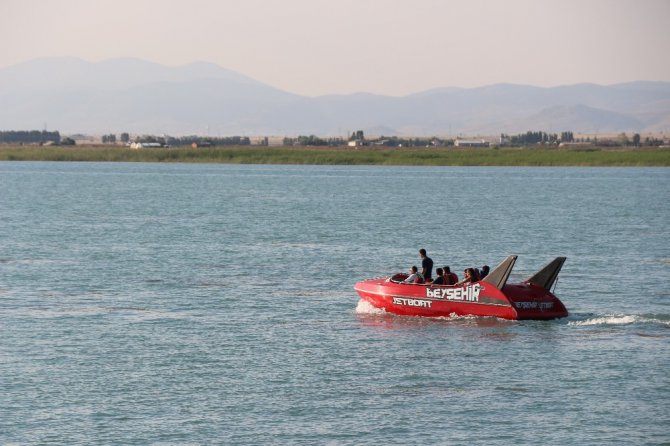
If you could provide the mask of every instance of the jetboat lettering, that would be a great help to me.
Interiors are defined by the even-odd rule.
[[[393,304],[400,305],[404,305],[418,307],[431,308],[431,301],[424,300],[418,299],[403,298],[399,297],[393,297]]]
[[[554,302],[530,302],[524,301],[522,302],[515,302],[515,306],[518,308],[527,309],[538,309],[542,310],[554,308]]]
[[[476,283],[464,288],[426,288],[426,297],[436,299],[445,299],[455,301],[461,301],[478,302],[481,289],[481,284]]]

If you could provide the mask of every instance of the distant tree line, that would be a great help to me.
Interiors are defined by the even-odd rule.
[[[560,138],[561,142],[574,142],[574,135],[572,131],[565,131],[567,132],[562,132]]]
[[[548,133],[541,131],[529,131],[523,134],[511,135],[501,134],[501,144],[519,146],[545,144],[558,144],[562,142],[578,142],[607,147],[633,146],[637,147],[652,146],[660,146],[668,142],[655,137],[647,137],[643,140],[637,132],[630,137],[625,133],[621,133],[615,138],[601,138],[593,137],[575,138],[573,131],[566,131],[559,133]],[[424,138],[412,138],[388,137],[382,136],[372,140],[360,139],[363,132],[354,132],[349,140],[363,141],[363,145],[377,145],[389,147],[448,147],[454,145],[454,140],[436,137]]]
[[[632,146],[637,147],[647,147],[660,146],[666,143],[663,139],[659,139],[655,137],[646,137],[643,141],[639,133],[634,133],[630,138],[624,131],[615,137],[604,138],[590,137],[575,138],[573,132],[569,131],[563,132],[559,135],[542,132],[529,131],[524,134],[510,136],[505,134],[501,134],[501,140],[502,144],[517,145],[556,144],[562,142],[575,142],[595,145],[601,147],[628,147]]]
[[[163,145],[176,146],[174,147],[185,146],[189,146],[195,144],[202,146],[244,146],[251,145],[251,141],[249,137],[242,136],[222,137],[204,137],[195,135],[179,137],[165,136],[144,135],[134,138],[134,142],[149,143],[159,143]],[[130,138],[124,138],[127,133],[121,135],[121,141],[125,143],[129,142]]]
[[[105,134],[107,135],[103,135],[101,139],[103,144],[116,144],[117,140],[117,136],[114,134]],[[125,144],[130,142],[130,137],[129,133],[125,132],[120,134],[118,139],[121,143]]]
[[[287,137],[283,139],[283,144],[286,146],[340,146],[345,145],[344,139],[338,137],[332,138],[321,138],[314,135],[305,136],[301,135],[295,138]]]
[[[590,144],[603,147],[620,147],[624,146],[645,147],[659,146],[667,144],[667,140],[650,137],[642,138],[638,132],[629,137],[624,131],[617,136],[607,138],[589,137],[575,138],[572,131],[564,131],[559,134],[540,131],[530,131],[516,135],[500,134],[500,145],[524,146],[529,145],[556,145],[561,142],[574,142]],[[333,147],[344,146],[355,141],[356,145],[391,147],[449,147],[454,145],[454,140],[436,137],[427,137],[409,138],[393,136],[383,136],[367,139],[362,130],[356,130],[347,139],[339,137],[321,137],[314,135],[304,135],[283,138],[284,146],[326,146]],[[153,143],[175,147],[196,145],[200,147],[217,146],[248,146],[252,145],[250,137],[241,136],[219,137],[206,137],[194,135],[177,137],[167,136],[144,135],[132,138],[134,142]],[[76,141],[67,137],[62,137],[58,131],[32,130],[30,131],[0,131],[0,144],[37,144],[74,145]],[[130,133],[124,132],[119,135],[111,134],[102,135],[102,142],[106,144],[115,144],[119,141],[124,144],[131,142]],[[254,144],[268,146],[268,137],[259,140]]]
[[[116,135],[112,134],[108,134],[110,135],[103,135],[102,138],[102,143],[116,144]]]
[[[524,134],[512,135],[501,134],[501,140],[509,143],[512,145],[525,145],[548,144],[556,144],[560,142],[574,142],[574,136],[573,132],[569,131],[562,132],[560,135],[556,133],[548,133],[541,131],[529,131]]]
[[[356,141],[358,145],[369,146],[398,147],[445,147],[454,145],[454,139],[444,139],[435,137],[425,138],[403,138],[394,136],[390,137],[383,136],[372,139],[366,139],[364,135],[363,131],[359,130],[352,133],[348,141]],[[329,146],[334,147],[347,145],[347,141],[339,137],[322,138],[314,135],[301,135],[297,137],[287,137],[283,139],[284,146]]]
[[[240,136],[222,137],[209,137],[187,136],[178,138],[172,137],[168,137],[164,138],[166,144],[173,146],[187,146],[194,143],[202,145],[204,142],[206,145],[217,146],[247,146],[252,144],[249,137]]]
[[[370,145],[375,145],[389,147],[445,147],[454,146],[454,139],[446,139],[437,137],[421,138],[405,138],[394,136],[390,137],[382,136],[369,142]]]
[[[61,137],[59,132],[57,131],[50,132],[45,130],[42,131],[36,130],[30,131],[0,131],[0,143],[23,143],[28,144],[52,142],[57,144],[61,142]]]
[[[614,139],[611,138],[607,139],[600,139],[594,138],[594,144],[601,146],[608,147],[633,146],[638,147],[648,146],[646,147],[660,146],[668,143],[668,141],[654,137],[646,137],[643,142],[640,134],[636,133],[630,137],[625,133],[621,133]]]
[[[355,141],[363,145],[372,145],[388,147],[439,147],[454,146],[454,139],[444,139],[436,137],[422,138],[403,138],[395,136],[388,137],[383,135],[378,138],[370,139],[366,139],[362,130],[357,130],[351,134],[348,141]]]

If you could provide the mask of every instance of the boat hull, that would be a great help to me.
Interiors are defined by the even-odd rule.
[[[429,284],[403,284],[394,276],[367,280],[359,282],[354,287],[360,297],[375,307],[394,314],[412,316],[435,317],[470,316],[485,316],[509,319],[553,319],[568,316],[567,310],[557,297],[547,290],[531,283],[505,284],[502,290],[485,281],[481,281],[460,286],[433,286]]]

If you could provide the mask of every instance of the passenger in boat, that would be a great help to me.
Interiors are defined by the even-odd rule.
[[[490,269],[488,265],[484,265],[480,270],[480,280],[485,278],[488,274],[490,270]]]
[[[458,276],[450,270],[450,266],[444,266],[443,269],[445,284],[448,285],[455,285],[458,281]]]
[[[480,272],[478,268],[473,268],[475,267],[471,268],[473,272],[473,276],[475,282],[476,281],[480,280]]]
[[[422,269],[421,273],[424,279],[428,281],[432,280],[432,275],[433,263],[432,259],[427,256],[426,250],[422,248],[418,251],[422,260]]]
[[[437,278],[431,283],[434,285],[445,285],[445,278],[443,274],[443,269],[441,268],[437,268],[436,270]]]
[[[410,275],[402,282],[405,283],[412,283],[417,284],[424,283],[424,279],[422,275],[418,271],[417,267],[413,265],[410,269]]]
[[[476,275],[474,268],[468,268],[464,270],[464,275],[465,275],[464,279],[457,283],[455,284],[460,286],[464,284],[473,283],[477,281]]]

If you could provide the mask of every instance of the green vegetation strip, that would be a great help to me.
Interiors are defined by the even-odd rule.
[[[445,148],[344,148],[247,147],[181,148],[158,148],[133,150],[125,147],[101,146],[76,146],[72,147],[52,146],[47,147],[31,146],[0,146],[0,161],[48,161],[121,162],[173,162],[196,163],[259,164],[349,165],[396,165],[419,166],[666,166],[670,166],[670,148],[613,149],[597,148],[580,149],[536,148],[467,149]]]

